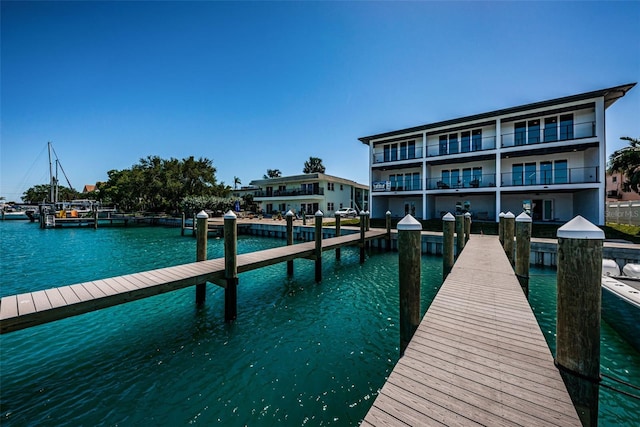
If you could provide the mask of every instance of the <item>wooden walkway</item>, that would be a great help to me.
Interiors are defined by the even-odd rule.
[[[22,294],[2,297],[0,301],[0,333],[6,333],[89,312],[207,282],[215,283],[224,287],[223,281],[225,266],[224,258],[209,260],[77,284]],[[302,243],[237,255],[237,269],[239,273],[298,258],[313,258],[315,251],[315,241]],[[322,250],[327,251],[338,247],[359,244],[361,235],[357,233],[322,240]],[[365,241],[386,236],[386,230],[370,230],[365,233]]]
[[[363,422],[364,426],[582,426],[542,333],[496,236],[473,235],[469,241],[423,319],[402,357],[393,370]]]

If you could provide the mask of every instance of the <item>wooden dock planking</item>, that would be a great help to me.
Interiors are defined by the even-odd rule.
[[[209,282],[224,287],[223,281],[217,280],[224,278],[225,262],[224,258],[219,258],[171,267],[163,268],[38,291],[31,293],[2,297],[0,301],[0,333],[6,333],[128,302],[203,283]],[[238,255],[238,272],[244,272],[297,258],[310,258],[315,252],[315,242],[307,242],[299,244],[279,247],[253,253]],[[360,242],[359,234],[353,234],[323,240],[323,251]],[[371,230],[366,233],[366,240],[384,237],[387,232],[379,230]]]
[[[448,425],[477,425],[508,426],[519,425],[580,426],[581,424],[540,329],[515,275],[497,239],[489,236],[472,236],[428,310],[410,343],[380,392],[362,424],[372,426],[395,425],[436,425],[436,421]],[[411,408],[410,418],[406,418],[407,408]]]

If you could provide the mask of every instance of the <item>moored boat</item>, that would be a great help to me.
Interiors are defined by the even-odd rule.
[[[623,268],[623,272],[621,276],[619,267],[614,260],[603,259],[602,280],[601,284],[602,292],[602,301],[601,314],[603,319],[637,350],[640,351],[640,264],[626,264]]]

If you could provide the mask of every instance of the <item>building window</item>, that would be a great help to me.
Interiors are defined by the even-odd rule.
[[[461,152],[469,152],[471,148],[471,133],[468,131],[466,131],[461,133]]]
[[[405,180],[404,185],[404,189],[407,190],[412,190],[412,174],[410,173],[408,173],[404,175]]]
[[[540,142],[540,120],[532,120],[528,122],[528,144],[535,144]]]
[[[391,191],[395,191],[396,189],[396,176],[395,174],[391,174],[390,176],[389,174],[389,178],[391,189]]]
[[[512,167],[512,185],[516,186],[520,186],[523,185],[523,164],[519,163],[521,164],[513,164]]]
[[[560,135],[559,139],[564,140],[573,139],[573,114],[560,115]]]
[[[266,205],[266,213],[270,214],[273,213],[273,204],[270,203]]]
[[[472,131],[472,149],[473,151],[477,151],[482,150],[482,132],[481,128],[476,130]]]
[[[458,135],[456,134],[450,134],[449,137],[449,154],[455,154],[459,152],[458,141]]]
[[[340,184],[340,191],[343,191],[344,190],[343,185],[344,184]]]
[[[441,135],[439,138],[439,154],[442,155],[446,155],[448,152],[448,140],[446,135]]]
[[[612,176],[612,183],[616,183],[617,181],[617,176]]]
[[[552,163],[549,161],[544,161],[540,163],[541,183],[542,184],[551,184],[552,180]]]
[[[410,159],[414,159],[416,158],[415,141],[416,140],[413,140],[408,142],[408,158]]]
[[[482,181],[482,167],[474,167],[473,170],[473,179],[471,183],[472,188],[473,187],[479,187]]]
[[[558,138],[557,133],[557,121],[558,121],[557,117],[545,117],[544,140],[546,142],[550,142],[557,141]]]
[[[335,189],[335,184],[331,182],[328,182],[327,185],[327,189],[330,191],[334,191]]]
[[[412,188],[415,190],[421,190],[421,184],[420,173],[413,173],[413,181]]]
[[[407,142],[401,142],[400,145],[400,160],[404,160],[407,159]]]
[[[282,203],[280,204],[279,205],[279,212],[284,213],[285,213],[286,209],[286,203]]]
[[[464,168],[462,171],[462,181],[463,187],[469,187],[472,179],[472,172],[471,168]]]
[[[526,123],[524,122],[518,122],[520,123],[515,123],[514,141],[515,145],[522,145],[526,144]]]
[[[524,173],[525,185],[534,185],[537,183],[536,172],[536,164],[535,162],[533,163],[526,163],[525,166]]]
[[[555,177],[554,182],[557,184],[568,183],[568,175],[567,160],[556,160],[554,163],[554,173]]]
[[[398,159],[398,144],[396,143],[392,144],[391,145],[391,161],[397,161]]]
[[[327,206],[328,211],[334,211],[334,204],[333,202],[329,202],[328,201]]]
[[[454,187],[460,187],[461,182],[460,179],[460,171],[457,169],[450,171],[451,182],[451,186]]]
[[[389,162],[391,157],[390,156],[390,145],[386,144],[388,145],[384,145],[383,157],[383,161],[385,162]]]
[[[441,180],[442,184],[441,187],[444,188],[450,188],[450,171],[448,170],[444,170],[442,171]]]

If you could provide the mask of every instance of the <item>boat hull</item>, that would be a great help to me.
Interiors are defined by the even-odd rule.
[[[640,291],[626,284],[619,280],[609,277],[603,277],[602,282],[602,317],[612,328],[638,351],[640,351]]]

